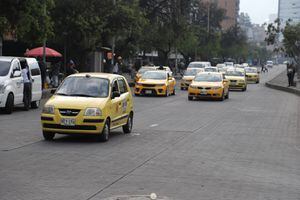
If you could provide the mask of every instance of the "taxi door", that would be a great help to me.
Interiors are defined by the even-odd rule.
[[[111,115],[111,128],[113,128],[119,126],[121,124],[120,122],[122,115],[122,99],[121,95],[117,97],[113,97],[113,93],[115,92],[120,94],[120,92],[117,79],[115,79],[112,83],[111,101],[110,109]]]
[[[130,95],[126,82],[123,78],[118,78],[118,83],[121,96],[120,95],[122,105],[121,108],[121,114],[120,123],[122,124],[126,124],[127,122],[130,111],[131,110],[130,107],[131,102]]]

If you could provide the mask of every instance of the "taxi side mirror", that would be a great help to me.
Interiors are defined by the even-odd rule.
[[[118,97],[120,97],[120,92],[116,91],[115,90],[112,94],[112,99],[114,99]]]
[[[13,72],[13,77],[20,77],[21,75],[21,71],[17,70]]]

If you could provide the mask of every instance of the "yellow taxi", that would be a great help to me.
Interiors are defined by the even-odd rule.
[[[246,75],[246,79],[248,83],[251,82],[257,83],[257,85],[260,81],[260,76],[258,71],[256,67],[246,67],[245,69]]]
[[[176,86],[176,82],[175,78],[172,77],[168,71],[162,70],[157,70],[153,71],[146,71],[135,85],[134,92],[136,96],[143,95],[149,95],[166,96],[175,95],[176,91],[175,86]]]
[[[192,100],[195,98],[206,98],[217,99],[222,101],[229,98],[229,84],[228,80],[225,79],[223,74],[218,72],[204,72],[197,74],[195,78],[188,88],[188,100]]]
[[[146,71],[152,71],[157,69],[157,67],[153,66],[142,66],[138,71],[135,76],[135,82],[137,82],[142,76]]]
[[[238,89],[244,91],[248,90],[247,89],[247,83],[244,69],[228,69],[226,72],[225,76],[229,81],[229,89],[232,90]]]
[[[133,100],[130,88],[125,78],[119,75],[99,73],[82,73],[67,77],[53,95],[46,103],[43,109],[41,116],[42,129],[45,140],[52,140],[56,134],[92,134],[102,141],[108,141],[111,130],[122,127],[124,133],[129,133],[132,131],[133,121]]]
[[[195,77],[199,72],[202,72],[202,69],[192,68],[188,68],[184,73],[184,74],[181,81],[180,86],[181,90],[189,89],[188,88],[189,86]]]

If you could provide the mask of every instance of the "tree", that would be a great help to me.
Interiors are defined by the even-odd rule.
[[[35,1],[37,0],[25,0],[21,1],[17,0],[2,0],[0,3],[0,38],[6,33],[10,33],[16,38],[25,42],[30,46],[32,46],[41,43],[45,37],[51,36],[53,32],[53,24],[50,17],[49,12],[54,6],[53,0]],[[48,12],[44,12],[44,6],[48,7],[47,8]]]

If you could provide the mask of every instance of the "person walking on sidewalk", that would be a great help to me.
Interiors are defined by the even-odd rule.
[[[21,69],[22,69],[21,73],[23,80],[24,85],[23,94],[23,101],[25,110],[29,110],[29,107],[31,103],[32,95],[32,81],[29,70],[29,67],[26,61],[22,62],[21,63]]]
[[[294,78],[296,71],[295,66],[293,62],[288,62],[287,65],[287,69],[288,83],[288,87],[293,86],[294,86]]]

